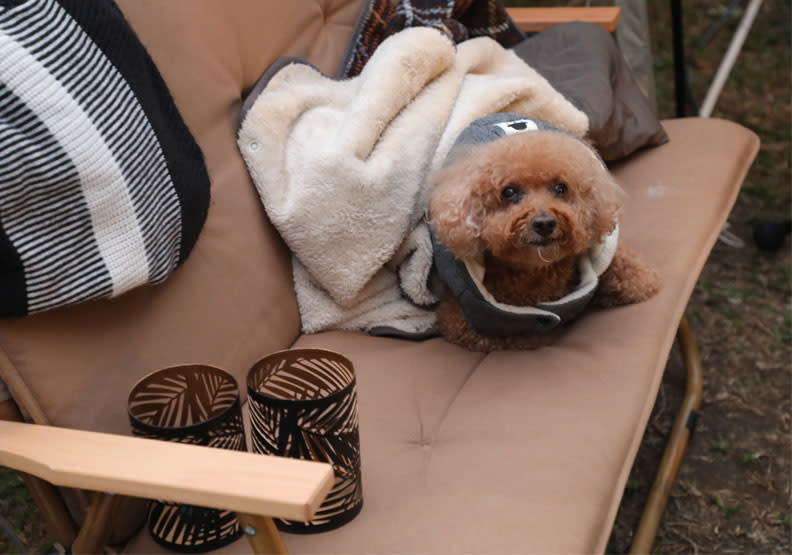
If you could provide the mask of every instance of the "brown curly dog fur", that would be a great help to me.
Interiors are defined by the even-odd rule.
[[[458,258],[483,258],[486,271],[484,285],[499,302],[525,306],[559,299],[573,290],[578,282],[578,258],[615,229],[624,194],[588,146],[575,137],[556,131],[535,131],[511,135],[477,147],[470,153],[433,175],[435,187],[430,205],[431,224],[439,240]],[[599,287],[592,302],[595,306],[606,307],[638,302],[648,299],[659,290],[659,274],[635,253],[619,245],[612,263],[600,278]],[[437,329],[449,340],[472,350],[530,349],[549,344],[560,332],[559,327],[547,334],[494,337],[479,334],[470,325],[452,295],[447,295],[440,303],[437,313]]]

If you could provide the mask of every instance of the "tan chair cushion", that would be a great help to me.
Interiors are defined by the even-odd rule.
[[[638,153],[614,169],[617,178],[630,195],[621,227],[624,241],[644,253],[661,271],[665,287],[647,303],[586,314],[555,345],[532,352],[499,352],[487,356],[462,350],[439,339],[414,343],[339,331],[300,337],[294,347],[324,347],[351,357],[358,375],[364,505],[359,517],[338,530],[314,535],[283,535],[291,553],[603,553],[630,469],[647,423],[679,321],[703,264],[729,212],[759,143],[756,135],[735,124],[717,120],[688,119],[664,122],[672,141],[663,146]],[[128,553],[162,552],[143,531],[127,547]],[[248,552],[247,542],[243,538],[220,552]]]

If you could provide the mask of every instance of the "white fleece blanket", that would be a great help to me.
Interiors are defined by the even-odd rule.
[[[456,46],[435,29],[415,27],[391,36],[380,45],[358,77],[336,82],[305,63],[293,63],[275,74],[244,116],[238,135],[238,144],[269,217],[293,252],[294,281],[304,333],[333,329],[373,330],[383,327],[417,335],[431,328],[435,317],[430,307],[436,299],[427,282],[432,263],[431,241],[423,217],[431,190],[428,174],[441,166],[459,133],[475,119],[496,112],[511,112],[533,117],[582,137],[587,133],[588,118],[551,87],[548,82],[513,53],[489,38],[475,38]]]

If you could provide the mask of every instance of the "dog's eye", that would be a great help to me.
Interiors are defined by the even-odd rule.
[[[516,203],[520,201],[521,195],[520,191],[516,187],[510,186],[506,186],[501,192],[501,198],[507,202]]]
[[[567,193],[568,189],[567,185],[562,182],[557,182],[552,186],[552,191],[554,195],[559,197],[563,196]]]

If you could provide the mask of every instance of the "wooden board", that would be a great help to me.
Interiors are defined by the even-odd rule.
[[[0,464],[37,476],[55,485],[214,507],[252,514],[306,521],[311,519],[333,484],[332,466],[328,464],[162,441],[14,422],[0,421]]]
[[[620,16],[620,8],[615,6],[605,6],[603,7],[574,7],[522,8],[508,8],[508,12],[520,29],[527,32],[537,32],[557,24],[572,21],[586,21],[598,25],[612,33],[615,29]]]

